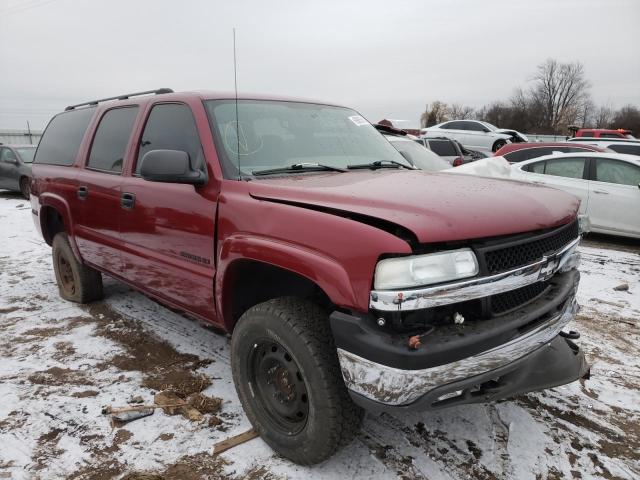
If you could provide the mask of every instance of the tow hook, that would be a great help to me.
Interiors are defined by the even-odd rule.
[[[568,332],[560,331],[559,334],[561,336],[568,339],[573,340],[579,339],[581,335],[580,334],[579,332],[572,330]]]

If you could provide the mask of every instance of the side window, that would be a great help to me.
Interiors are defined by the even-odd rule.
[[[592,131],[585,131],[581,132],[580,136],[585,137],[592,137],[594,136],[594,132]]]
[[[584,158],[564,158],[547,161],[546,168],[544,173],[548,175],[561,176],[561,177],[581,179],[583,178],[585,162]]]
[[[596,160],[596,181],[625,185],[638,186],[640,183],[640,167],[633,165],[629,163],[616,160],[600,158]]]
[[[534,173],[543,174],[545,170],[545,167],[546,161],[541,161],[539,162],[534,162],[529,164],[524,167],[524,170],[530,172]]]
[[[454,156],[458,154],[452,142],[448,140],[430,140],[429,143],[430,149],[435,153],[440,156]]]
[[[510,162],[515,163],[520,162],[534,158],[549,154],[553,150],[550,148],[531,148],[529,149],[524,149],[516,150],[512,152],[505,154],[504,157]]]
[[[4,148],[0,149],[0,161],[14,163],[17,159],[15,153],[10,149],[8,148]]]
[[[465,128],[462,124],[465,122],[457,121],[450,121],[441,126],[440,128],[447,129],[454,129],[461,130]]]
[[[467,121],[466,122],[462,122],[465,130],[475,131],[480,132],[485,132],[487,129],[480,124],[481,123]]]
[[[142,159],[147,152],[160,149],[185,151],[189,156],[192,169],[204,171],[204,156],[194,118],[190,108],[184,104],[158,104],[153,107],[147,121],[141,137],[135,172],[139,174],[141,167]]]
[[[621,135],[612,133],[601,133],[600,136],[600,138],[622,138]]]
[[[120,173],[122,170],[124,157],[126,149],[138,111],[138,107],[125,107],[108,110],[101,119],[92,144],[87,167],[100,170]]]
[[[85,109],[73,110],[62,113],[54,117],[48,125],[40,141],[36,154],[34,162],[37,163],[68,166],[74,163],[81,143],[96,108],[83,108]]]
[[[606,148],[608,148],[618,153],[630,154],[640,156],[640,145],[611,145]]]

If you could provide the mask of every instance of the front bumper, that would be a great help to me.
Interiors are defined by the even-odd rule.
[[[568,383],[586,375],[589,368],[580,349],[573,343],[560,336],[561,331],[573,318],[578,309],[574,294],[580,277],[577,270],[557,267],[556,274],[549,281],[551,286],[544,295],[512,312],[495,318],[480,320],[459,326],[444,326],[425,337],[424,345],[416,349],[408,348],[405,337],[376,327],[370,317],[334,312],[331,316],[331,325],[337,348],[344,381],[355,401],[370,409],[433,409],[456,404],[488,401],[520,393]]]

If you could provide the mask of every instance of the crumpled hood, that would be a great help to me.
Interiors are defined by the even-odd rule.
[[[512,135],[516,135],[520,137],[524,142],[528,142],[529,141],[527,136],[515,130],[509,129],[498,129],[494,131],[502,134]]]
[[[380,169],[375,171],[354,171],[345,173],[307,174],[255,179],[250,182],[249,191],[254,198],[295,204],[304,206],[350,212],[391,222],[413,232],[421,243],[452,241],[520,233],[557,226],[569,222],[577,213],[579,201],[576,197],[555,189],[514,181],[418,171]]]

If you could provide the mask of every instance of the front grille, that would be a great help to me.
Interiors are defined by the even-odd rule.
[[[503,314],[525,305],[538,297],[546,291],[549,287],[549,281],[542,281],[514,290],[489,297],[491,314],[498,315]]]
[[[500,247],[482,252],[486,269],[489,274],[494,274],[527,265],[542,259],[544,255],[556,252],[579,236],[578,222],[576,221],[571,224],[561,227],[550,234],[545,235],[541,238],[530,240],[524,240],[520,243],[501,248]]]

